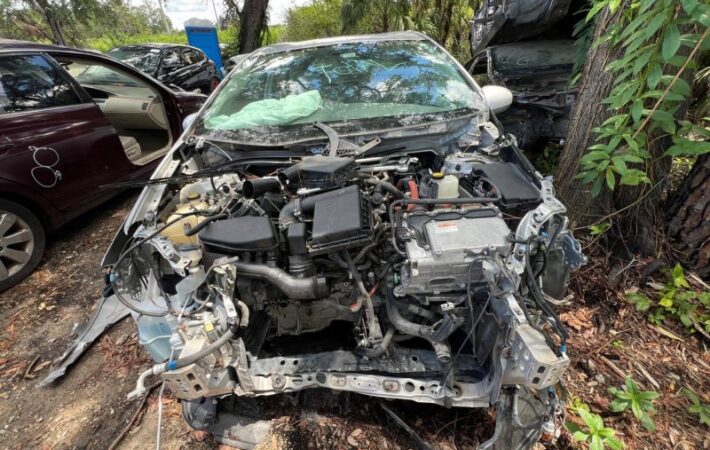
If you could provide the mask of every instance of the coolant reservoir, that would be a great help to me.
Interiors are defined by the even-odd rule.
[[[432,181],[436,186],[436,195],[437,199],[458,198],[459,194],[458,188],[459,182],[457,177],[453,175],[445,175],[441,172],[434,172],[432,175]]]
[[[162,230],[161,235],[170,240],[174,244],[197,244],[197,235],[186,237],[185,233],[188,229],[192,229],[206,218],[200,215],[188,215]],[[179,205],[173,213],[168,217],[167,222],[171,222],[180,218],[180,216],[196,211],[202,211],[207,209],[209,205],[203,201],[197,200],[189,203]]]

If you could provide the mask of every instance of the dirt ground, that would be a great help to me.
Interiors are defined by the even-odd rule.
[[[45,258],[32,276],[0,296],[0,449],[110,449],[137,411],[136,419],[116,448],[141,449],[156,447],[158,388],[142,407],[125,399],[141,369],[149,365],[148,355],[138,346],[135,326],[128,318],[105,334],[55,387],[38,389],[37,384],[49,371],[54,359],[60,356],[71,339],[72,324],[86,321],[104,286],[100,260],[132,203],[133,196],[126,195],[75,220],[51,237]],[[710,357],[705,340],[681,334],[681,341],[661,335],[601,281],[608,269],[602,260],[594,260],[572,280],[576,298],[572,306],[565,307],[561,316],[571,330],[570,353],[572,364],[565,376],[570,397],[579,398],[604,417],[607,425],[616,429],[628,448],[671,449],[710,448],[709,431],[687,412],[688,402],[679,392],[684,385],[707,397],[710,390]],[[337,409],[321,411],[315,416],[304,416],[285,398],[271,398],[271,407],[277,418],[276,432],[263,443],[262,449],[294,448],[341,449],[361,448],[396,449],[413,448],[413,442],[383,414],[375,401],[352,395]],[[492,433],[493,413],[489,411],[446,410],[436,407],[394,403],[393,408],[426,440],[441,450],[473,448]],[[624,374],[631,374],[643,389],[660,391],[655,420],[658,430],[653,434],[643,431],[628,414],[609,414],[607,386],[622,384]],[[163,409],[161,441],[163,449],[206,449],[218,447],[207,434],[191,430],[182,419],[178,402],[166,391],[162,398]],[[553,448],[579,448],[565,431]]]

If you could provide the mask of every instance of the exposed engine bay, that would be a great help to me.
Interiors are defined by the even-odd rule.
[[[510,139],[491,135],[492,124],[479,125],[465,139],[415,151],[375,151],[387,144],[378,138],[330,145],[333,150],[306,148],[302,156],[270,159],[249,157],[237,158],[213,143],[197,140],[175,151],[170,163],[174,174],[148,187],[134,212],[142,219],[126,226],[125,238],[116,240],[109,277],[114,292],[132,311],[139,328],[140,341],[157,363],[141,375],[134,396],[145,393],[144,381],[150,376],[160,376],[183,403],[188,421],[195,427],[205,427],[217,415],[217,402],[203,401],[234,396],[265,396],[316,388],[353,392],[376,397],[467,408],[495,406],[505,388],[532,391],[547,409],[537,424],[551,420],[557,402],[553,388],[570,363],[565,351],[567,334],[553,307],[565,297],[570,271],[586,262],[569,230],[564,206],[554,197],[552,182],[535,172]],[[209,158],[227,159],[206,169]]]

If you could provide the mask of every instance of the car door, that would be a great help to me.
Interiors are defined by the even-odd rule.
[[[73,216],[88,209],[110,194],[106,190],[97,189],[99,185],[109,182],[120,174],[102,162],[123,150],[116,147],[118,141],[113,128],[92,100],[50,56],[40,52],[23,52],[11,54],[0,54],[0,139],[3,145],[0,149],[0,169],[4,178],[34,190],[67,216]]]
[[[202,92],[207,94],[211,92],[211,81],[215,76],[211,68],[213,65],[201,51],[190,48],[183,48],[183,56],[187,62],[188,62],[191,74],[191,78],[195,80],[194,83]]]
[[[192,78],[189,64],[185,60],[179,47],[172,47],[165,51],[162,61],[158,79],[163,83],[175,85],[187,91],[191,91],[199,87]]]

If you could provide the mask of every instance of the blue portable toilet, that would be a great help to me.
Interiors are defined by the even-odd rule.
[[[188,44],[201,50],[207,55],[207,57],[215,63],[219,77],[223,72],[222,67],[223,67],[219,45],[217,30],[214,26],[199,26],[186,24],[185,28]]]

